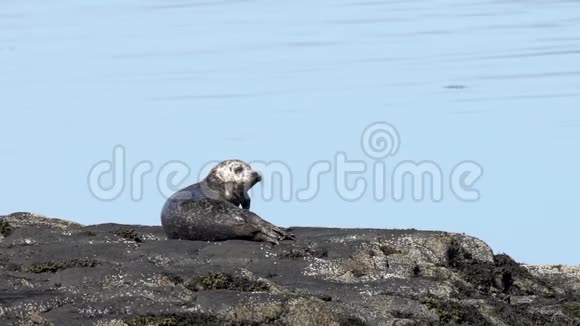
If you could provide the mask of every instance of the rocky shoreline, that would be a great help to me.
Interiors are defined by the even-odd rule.
[[[176,325],[580,325],[580,267],[520,265],[504,254],[494,254],[484,241],[462,234],[432,231],[368,229],[293,228],[297,241],[285,241],[278,246],[248,241],[211,242],[167,240],[161,227],[111,224],[84,226],[73,222],[27,213],[16,213],[0,217],[0,325],[99,325],[103,326]]]

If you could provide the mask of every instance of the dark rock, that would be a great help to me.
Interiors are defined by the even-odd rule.
[[[519,264],[506,255],[495,255],[485,243],[475,238],[455,233],[409,230],[293,228],[297,241],[284,241],[279,245],[237,240],[214,242],[167,240],[161,227],[108,224],[87,226],[28,213],[17,213],[0,218],[0,325],[88,325],[111,326],[146,325],[333,325],[580,325],[580,268],[561,266],[527,266]]]
[[[7,237],[12,233],[14,229],[6,220],[2,219],[0,219],[0,236],[5,237]]]

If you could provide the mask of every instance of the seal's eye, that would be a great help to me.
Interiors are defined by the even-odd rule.
[[[235,173],[238,174],[242,172],[243,172],[244,168],[240,166],[238,168],[237,166],[234,170]]]

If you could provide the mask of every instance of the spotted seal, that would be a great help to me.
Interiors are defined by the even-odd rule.
[[[220,241],[232,239],[243,239],[257,241],[263,241],[278,244],[280,240],[294,238],[287,231],[264,220],[254,213],[250,211],[251,201],[247,191],[261,180],[261,176],[246,163],[240,160],[227,160],[219,163],[212,169],[206,178],[199,182],[178,191],[167,200],[161,212],[161,222],[168,239],[200,240],[207,241]]]

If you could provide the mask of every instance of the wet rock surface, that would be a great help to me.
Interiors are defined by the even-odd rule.
[[[508,255],[495,255],[483,241],[462,234],[409,230],[293,228],[297,241],[285,241],[278,245],[246,241],[207,242],[166,240],[162,227],[109,224],[88,226],[27,213],[16,213],[0,217],[0,325],[261,325],[580,325],[580,268],[561,266],[526,266],[516,263]]]

